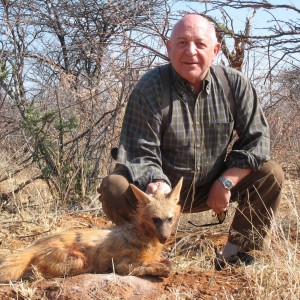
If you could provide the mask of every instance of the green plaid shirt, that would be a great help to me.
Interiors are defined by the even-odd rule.
[[[158,68],[149,71],[139,80],[129,98],[124,119],[120,140],[117,169],[125,171],[131,181],[144,190],[150,182],[159,181],[164,181],[174,187],[180,177],[184,176],[184,186],[188,187],[193,183],[198,187],[213,182],[224,168],[236,167],[258,169],[262,163],[269,159],[270,138],[267,122],[259,104],[256,92],[249,80],[242,73],[230,68],[224,68],[229,79],[235,103],[234,117],[230,110],[230,106],[225,97],[222,86],[212,67],[206,77],[201,91],[196,95],[189,84],[178,75],[170,64],[171,84],[171,100],[169,122],[166,127],[162,126],[162,85]],[[239,137],[228,154],[228,149],[234,129]]]

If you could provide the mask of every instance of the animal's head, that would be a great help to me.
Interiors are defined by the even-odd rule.
[[[132,190],[139,203],[136,216],[135,223],[138,227],[142,228],[144,232],[150,236],[155,235],[161,243],[165,243],[170,236],[171,235],[173,226],[176,224],[179,217],[180,211],[180,205],[178,204],[180,197],[180,193],[182,185],[183,179],[182,177],[177,184],[169,194],[162,194],[159,189],[152,195],[148,195],[133,185],[131,185]]]

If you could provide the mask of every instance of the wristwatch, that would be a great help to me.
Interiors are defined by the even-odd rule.
[[[233,186],[233,182],[229,179],[223,176],[220,176],[218,179],[227,190],[231,190],[231,189]]]

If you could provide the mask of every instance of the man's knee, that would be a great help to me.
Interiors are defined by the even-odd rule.
[[[280,165],[274,161],[271,160],[262,165],[260,169],[250,174],[241,181],[237,186],[233,188],[233,198],[237,199],[243,199],[247,202],[249,197],[252,204],[256,202],[256,205],[263,205],[269,208],[272,208],[274,213],[276,211],[279,205],[281,199],[281,195],[282,187],[284,179],[284,174],[282,169]]]
[[[267,162],[257,171],[262,174],[262,177],[271,177],[271,181],[273,179],[277,185],[281,188],[284,180],[284,173],[281,166],[279,164],[272,160],[271,160]]]
[[[97,191],[101,194],[100,199],[102,204],[102,208],[107,217],[111,220],[116,224],[122,224],[131,221],[131,217],[136,207],[136,200],[130,187],[128,181],[125,177],[121,175],[111,174],[103,179],[101,184]]]
[[[265,163],[256,171],[250,174],[243,179],[236,187],[237,188],[233,188],[233,191],[238,190],[238,191],[250,188],[255,187],[255,189],[259,188],[263,186],[271,188],[271,187],[277,189],[281,189],[283,182],[284,178],[284,174],[282,169],[280,165],[274,161],[270,160]]]
[[[129,186],[129,182],[128,181],[124,176],[120,175],[111,174],[103,179],[101,184],[99,188],[97,190],[102,196],[110,198],[113,197],[117,197],[117,198],[124,195],[124,193],[128,190]]]
[[[253,188],[250,188],[250,193],[253,199],[251,200],[253,203],[257,202],[257,206],[264,205],[259,209],[262,210],[265,208],[270,211],[270,208],[275,216],[281,201],[282,186],[284,179],[284,174],[282,169],[280,165],[274,161],[270,160],[263,165],[258,171],[253,174],[254,177]]]

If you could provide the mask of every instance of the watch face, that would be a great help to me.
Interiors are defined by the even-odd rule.
[[[231,180],[227,179],[224,181],[224,183],[225,187],[229,189],[232,187],[232,183]]]
[[[219,180],[223,185],[226,189],[230,190],[232,188],[233,184],[231,180],[226,178],[222,176],[219,178]]]

